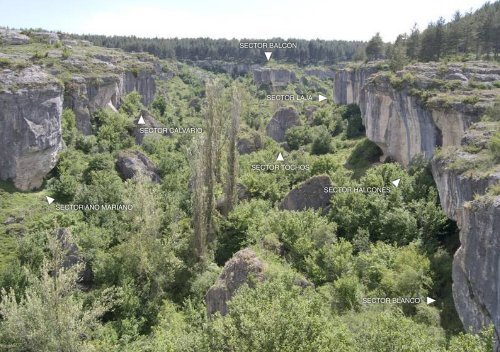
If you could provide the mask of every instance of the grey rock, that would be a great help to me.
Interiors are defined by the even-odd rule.
[[[300,123],[299,117],[295,109],[291,108],[282,108],[276,112],[271,120],[266,127],[266,131],[267,135],[273,139],[278,142],[285,142],[285,134],[288,129],[294,126],[298,126]]]
[[[110,103],[117,108],[121,105],[122,98],[127,94],[136,91],[141,95],[141,100],[144,105],[148,105],[154,98],[156,91],[156,86],[154,78],[150,72],[142,70],[137,72],[111,73],[97,77],[92,77],[74,76],[71,81],[66,84],[64,106],[71,109],[75,112],[76,119],[76,123],[78,130],[87,135],[92,133],[91,114],[98,109],[106,107]]]
[[[46,31],[32,31],[34,32],[30,32],[30,34],[35,40],[43,42],[49,44],[53,44],[59,41],[60,39],[58,34],[54,32]]]
[[[22,34],[17,30],[4,28],[0,28],[0,44],[9,45],[19,45],[26,44],[30,42],[30,38],[26,35]]]
[[[331,193],[325,193],[323,188],[332,186],[331,181],[328,176],[314,176],[304,182],[294,189],[289,192],[280,204],[280,209],[295,211],[300,211],[308,209],[312,209],[316,210],[321,209],[325,209],[330,203]]]
[[[262,148],[262,141],[260,135],[257,133],[253,133],[251,136],[239,138],[237,142],[237,147],[239,154],[243,155],[252,153]]]
[[[252,73],[254,82],[258,85],[271,85],[275,87],[282,87],[287,85],[296,81],[296,77],[295,72],[285,69],[263,68],[253,68]]]
[[[216,282],[207,292],[205,298],[208,314],[211,315],[219,311],[221,315],[226,315],[228,311],[227,303],[241,286],[246,283],[251,285],[254,280],[261,281],[265,279],[264,273],[265,269],[264,263],[258,258],[253,250],[247,248],[239,251],[225,264],[223,269]]]
[[[138,145],[142,145],[143,143],[144,138],[146,135],[145,133],[141,133],[141,128],[162,128],[166,127],[164,126],[160,123],[146,110],[142,110],[141,115],[143,117],[145,124],[143,125],[137,125],[138,118],[135,122],[134,134],[135,140]],[[170,136],[170,134],[166,132],[161,134],[161,135],[166,136]]]
[[[488,202],[481,200],[473,201],[464,206],[459,221],[461,226],[460,237],[461,246],[455,254],[453,262],[453,295],[456,308],[465,329],[477,333],[484,327],[493,324],[495,331],[496,351],[500,350],[500,196],[497,196],[494,201]]]
[[[124,180],[140,177],[141,175],[143,176],[152,182],[160,182],[159,171],[153,163],[147,156],[140,152],[131,150],[133,151],[123,151],[119,152],[117,159],[116,166],[119,173]]]
[[[93,280],[93,271],[90,265],[80,253],[80,252],[72,237],[71,232],[66,228],[58,228],[55,233],[57,239],[64,253],[64,256],[61,264],[61,268],[68,269],[80,263],[83,263],[83,269],[78,273],[78,277],[77,279],[82,288],[88,289]]]
[[[40,187],[46,174],[54,167],[57,161],[57,156],[62,147],[61,128],[61,119],[63,95],[63,89],[57,80],[43,72],[39,67],[33,66],[17,72],[7,70],[0,73],[0,116],[0,179],[5,180],[11,179],[16,187],[23,190],[27,190]]]

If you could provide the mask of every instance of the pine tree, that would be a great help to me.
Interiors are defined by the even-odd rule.
[[[376,33],[376,35],[371,38],[366,47],[366,54],[368,58],[368,60],[375,60],[383,58],[384,50],[384,44],[381,37],[380,38],[380,33]]]

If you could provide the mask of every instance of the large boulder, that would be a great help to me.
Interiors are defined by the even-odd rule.
[[[287,130],[292,127],[300,124],[299,117],[295,109],[291,108],[282,108],[276,112],[271,120],[266,127],[266,131],[267,135],[273,139],[278,142],[285,142],[285,134]]]
[[[87,288],[92,283],[93,277],[93,272],[91,267],[89,263],[84,259],[79,250],[73,239],[70,231],[66,228],[60,228],[55,231],[56,238],[63,252],[63,256],[62,260],[61,267],[65,269],[68,269],[80,263],[83,263],[83,268],[78,274],[78,282],[83,288]]]
[[[238,138],[237,144],[237,148],[240,155],[243,155],[252,153],[262,148],[262,141],[261,136],[257,133],[256,132],[249,135]]]
[[[208,290],[205,297],[208,315],[211,315],[219,311],[221,315],[226,315],[228,311],[227,303],[234,295],[239,288],[245,283],[251,285],[254,280],[263,281],[265,268],[264,264],[257,256],[253,250],[246,248],[234,254],[233,256],[225,265],[215,284]]]
[[[37,65],[16,72],[9,70],[0,71],[0,179],[5,180],[11,179],[16,187],[23,190],[27,190],[40,187],[46,174],[56,165],[58,152],[62,149],[61,128],[61,118],[63,98],[63,89],[60,83],[53,77],[45,73]]]
[[[92,133],[91,116],[96,110],[110,106],[117,108],[121,105],[122,98],[129,93],[136,91],[141,95],[141,102],[145,105],[149,105],[154,98],[156,91],[156,85],[152,73],[146,70],[120,72],[120,69],[109,63],[104,66],[107,72],[98,77],[88,77],[85,75],[74,75],[70,81],[66,83],[65,92],[64,107],[72,109],[75,113],[76,119],[76,126],[78,130],[87,135]]]
[[[141,115],[139,116],[143,116],[144,124],[140,125],[137,124],[138,118],[136,122],[136,125],[134,130],[134,134],[135,140],[138,145],[142,145],[143,143],[144,137],[148,134],[142,133],[141,134],[141,129],[144,128],[162,128],[162,129],[166,126],[164,126],[159,122],[146,110],[142,110]],[[162,132],[161,135],[168,136],[171,134],[167,132]]]
[[[153,182],[160,182],[159,170],[157,168],[149,158],[141,152],[133,150],[134,151],[123,151],[119,152],[118,157],[116,164],[117,169],[119,173],[124,180],[140,177],[144,177],[149,180]]]
[[[330,187],[332,186],[330,178],[327,176],[314,176],[304,182],[294,189],[289,192],[280,204],[280,209],[295,211],[300,211],[308,209],[312,209],[316,210],[320,209],[324,209],[330,205],[331,193],[326,192],[324,191],[325,187]]]
[[[30,38],[27,36],[21,33],[17,30],[10,29],[4,28],[0,28],[0,44],[7,45],[17,45],[26,44],[30,42]]]

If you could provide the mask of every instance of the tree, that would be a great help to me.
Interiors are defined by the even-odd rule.
[[[239,131],[240,117],[241,104],[239,88],[233,86],[231,110],[231,127],[229,131],[229,136],[228,157],[227,161],[228,165],[227,180],[225,190],[225,202],[223,211],[225,216],[232,210],[236,202],[236,181],[238,169],[237,135]]]
[[[40,269],[39,277],[25,268],[28,279],[29,285],[19,301],[16,300],[16,291],[2,289],[0,303],[0,313],[2,317],[0,324],[0,349],[11,351],[59,351],[63,352],[84,351],[94,351],[94,340],[97,332],[101,327],[97,319],[110,308],[110,301],[98,300],[90,305],[84,305],[84,300],[78,295],[77,282],[79,273],[84,268],[81,263],[68,268],[64,268],[65,253],[59,241],[51,236],[48,240],[51,258],[45,259]]]
[[[407,40],[406,47],[407,51],[406,52],[407,56],[412,60],[413,60],[417,59],[419,51],[420,45],[420,32],[418,28],[416,23],[415,23]]]
[[[380,38],[380,33],[376,33],[376,35],[371,38],[366,47],[365,51],[368,58],[368,60],[375,60],[383,58],[384,52],[384,44],[381,37]]]

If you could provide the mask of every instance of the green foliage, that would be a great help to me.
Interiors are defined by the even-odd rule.
[[[137,91],[133,91],[124,97],[122,105],[120,107],[120,111],[123,112],[128,116],[133,118],[137,118],[138,117],[140,112],[143,107],[141,101],[141,97],[140,95]]]
[[[62,51],[62,58],[64,59],[68,59],[72,54],[72,52],[70,48],[66,47],[64,47]]]
[[[494,329],[491,325],[490,327],[484,328],[480,333],[475,335],[467,333],[468,334],[461,333],[451,339],[448,351],[451,352],[485,352],[493,350]]]
[[[61,121],[62,135],[63,139],[67,146],[74,146],[77,138],[78,132],[76,128],[76,119],[75,115],[71,109],[64,109],[62,115]]]
[[[384,56],[384,44],[381,38],[379,33],[375,33],[377,34],[371,38],[366,47],[365,50],[368,60],[373,60],[382,59]]]
[[[297,126],[291,128],[286,131],[286,141],[291,150],[297,150],[301,146],[309,144],[312,140],[312,135],[310,126]]]
[[[128,148],[134,144],[133,139],[128,132],[134,127],[132,121],[122,113],[118,113],[107,110],[99,110],[94,116],[99,126],[96,136],[98,145],[100,151],[113,151]],[[124,108],[125,104],[121,108],[124,112],[131,108],[130,100],[128,103],[128,107]]]
[[[268,351],[330,351],[335,348],[346,352],[355,350],[353,340],[346,327],[329,318],[325,313],[325,307],[311,289],[302,290],[298,287],[285,282],[266,282],[257,286],[256,289],[243,288],[237,296],[233,298],[229,304],[229,314],[223,317],[217,316],[209,327],[209,350]]]
[[[316,155],[320,155],[329,153],[333,150],[332,145],[332,137],[331,135],[326,128],[320,128],[317,134],[312,142],[311,149],[311,153]]]
[[[365,131],[362,121],[360,108],[355,104],[351,104],[347,106],[346,111],[341,116],[348,121],[346,133],[346,138],[353,138],[362,135],[364,135]]]
[[[497,132],[492,136],[488,145],[490,151],[494,158],[497,162],[500,161],[500,132]]]
[[[109,307],[109,303],[99,299],[89,304],[84,305],[84,300],[78,295],[77,284],[78,271],[82,269],[82,265],[76,265],[67,269],[63,269],[63,251],[53,238],[49,243],[51,247],[52,261],[45,260],[40,268],[41,274],[39,278],[28,270],[27,274],[29,285],[18,302],[15,291],[2,289],[0,303],[0,313],[2,317],[0,324],[0,345],[10,351],[95,351],[94,341],[100,328],[98,318],[102,316]]]
[[[160,116],[164,116],[167,109],[167,102],[165,96],[161,95],[158,95],[152,103],[152,107],[158,112]]]

